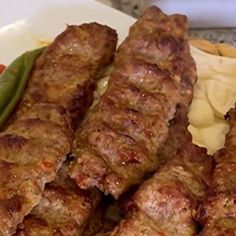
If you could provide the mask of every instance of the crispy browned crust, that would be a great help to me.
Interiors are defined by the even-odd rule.
[[[236,234],[236,226],[235,219],[231,217],[227,217],[223,218],[220,218],[214,221],[215,222],[211,224],[207,224],[204,228],[200,233],[199,236],[235,236]]]
[[[206,149],[198,147],[190,143],[186,143],[177,153],[177,155],[170,162],[165,165],[150,179],[146,181],[140,186],[139,190],[135,193],[128,206],[126,218],[114,231],[111,235],[125,235],[125,232],[130,232],[126,236],[133,235],[143,235],[141,230],[139,228],[145,229],[145,232],[152,232],[151,235],[179,235],[186,235],[187,236],[196,234],[197,226],[193,216],[196,210],[198,202],[202,201],[205,197],[207,193],[207,186],[205,179],[210,177],[211,173],[211,157],[206,154]],[[137,211],[139,216],[142,215],[146,222],[143,222],[138,226]],[[132,224],[137,220],[137,226],[133,227]],[[155,224],[155,228],[151,226]],[[138,231],[134,231],[136,227]]]
[[[188,113],[188,108],[186,107],[182,104],[178,104],[174,118],[170,121],[169,130],[169,135],[166,141],[162,147],[158,150],[157,155],[160,165],[161,166],[168,162],[169,161],[177,154],[177,150],[186,143],[190,142],[192,141],[192,137],[187,128],[189,124],[187,115]]]
[[[187,112],[189,104],[192,98],[193,88],[190,86],[182,86],[180,89],[182,97],[179,101],[179,105],[174,118],[170,123],[169,132],[169,136],[165,144],[157,153],[163,164],[167,162],[153,177],[142,184],[127,205],[127,212],[126,217],[111,234],[112,236],[125,235],[129,236],[148,235],[161,235],[159,236],[170,235],[195,235],[197,231],[197,225],[194,218],[198,203],[206,197],[210,176],[212,172],[212,161],[211,157],[207,155],[206,149],[198,147],[191,143],[191,136],[187,130]],[[195,68],[187,59],[182,63],[180,68],[186,69],[185,65]],[[186,71],[187,78],[191,81],[191,72]],[[192,85],[192,82],[183,84]],[[163,63],[165,67],[169,63]]]
[[[184,104],[179,104],[176,111],[175,117],[171,120],[169,128],[169,134],[168,138],[166,142],[157,154],[161,161],[162,165],[166,164],[176,156],[180,150],[184,153],[185,157],[190,159],[187,163],[192,170],[196,176],[198,176],[203,179],[205,183],[209,186],[210,184],[210,180],[209,175],[212,171],[212,157],[208,158],[208,163],[205,163],[204,169],[200,164],[205,162],[203,162],[204,155],[198,155],[197,152],[201,152],[201,148],[196,148],[193,144],[192,148],[186,148],[192,141],[192,137],[190,133],[187,128],[189,124],[187,115],[188,113],[188,108],[182,105]],[[193,166],[191,166],[191,159],[194,160]],[[199,160],[200,168],[196,168]]]
[[[204,203],[199,206],[198,211],[196,218],[204,227],[200,234],[201,236],[210,235],[216,236],[221,235],[236,235],[236,155],[236,141],[235,137],[236,131],[236,109],[231,109],[227,115],[227,119],[229,119],[230,129],[228,134],[226,135],[225,148],[217,152],[215,155],[216,166],[215,166],[210,187],[208,199]]]
[[[125,219],[120,222],[119,226],[115,228],[113,232],[108,235],[113,236],[118,236],[116,235],[123,236],[150,236],[164,236],[160,230],[159,232],[159,230],[155,223],[141,211],[139,210],[134,210],[129,218]]]
[[[95,86],[93,79],[99,75],[106,65],[107,65],[112,61],[116,47],[117,39],[117,34],[112,28],[95,23],[90,23],[79,26],[69,25],[64,32],[60,34],[50,46],[46,48],[46,49],[37,61],[22,100],[14,116],[21,116],[22,113],[37,102],[52,102],[62,106],[68,110],[71,116],[73,128],[75,127],[91,103],[93,98],[93,93]]]
[[[63,163],[63,166],[60,170],[55,180],[47,186],[43,193],[43,196],[40,202],[33,210],[30,215],[25,218],[24,222],[19,225],[17,234],[15,235],[22,236],[46,235],[44,236],[60,235],[75,236],[82,235],[88,220],[92,214],[99,201],[101,196],[97,190],[87,191],[79,189],[67,174],[68,170],[67,165]]]
[[[186,31],[186,17],[178,15],[168,16],[164,14],[156,7],[152,7],[131,27],[129,35],[118,50],[115,61],[115,70],[111,77],[106,91],[88,119],[78,131],[76,137],[75,148],[80,147],[77,153],[77,160],[72,167],[71,176],[82,189],[97,187],[106,194],[112,194],[116,199],[132,185],[139,183],[145,174],[155,169],[158,165],[158,158],[156,158],[156,152],[165,141],[168,136],[168,128],[169,122],[173,117],[178,103],[188,104],[192,98],[192,89],[196,79],[195,65],[190,55]],[[83,145],[79,145],[82,141]]]
[[[0,227],[0,235],[12,235],[18,223],[22,221],[25,215],[29,214],[33,207],[40,201],[45,184],[53,180],[59,167],[64,160],[66,155],[70,150],[72,138],[68,124],[69,117],[64,108],[54,105],[45,103],[36,105],[31,114],[31,109],[23,116],[9,126],[4,132],[0,134],[0,148],[1,152],[0,169],[0,216],[1,220]],[[35,109],[36,110],[40,118],[34,116]],[[43,118],[46,113],[49,117]]]
[[[66,156],[71,150],[72,137],[70,124],[74,127],[84,114],[86,110],[91,103],[95,87],[93,80],[100,73],[102,68],[111,61],[116,47],[117,37],[115,31],[107,27],[94,23],[77,26],[68,26],[65,32],[58,36],[54,42],[48,47],[38,59],[21,102],[5,128],[4,132],[0,133],[0,148],[1,152],[0,163],[0,235],[8,236],[13,234],[18,224],[22,222],[24,217],[38,204],[42,196],[45,184],[52,181]],[[81,226],[88,216],[93,205],[92,200],[88,202],[82,191],[74,192],[66,189],[62,191],[56,186],[47,188],[40,206],[47,208],[44,203],[52,199],[61,203],[65,200],[70,203],[67,208],[73,216],[71,221],[77,227]],[[33,227],[48,219],[41,219],[38,223],[29,217],[26,225],[29,232],[34,231],[29,226]],[[78,199],[82,200],[75,210],[73,206],[78,203]],[[49,222],[49,229],[55,227]],[[38,220],[43,212],[39,211]],[[81,219],[75,218],[80,215]]]
[[[112,231],[119,223],[119,221],[112,222],[113,224],[102,232],[101,235],[107,235],[103,232],[112,232],[112,235],[117,235],[115,234],[124,235],[152,235],[156,236],[159,235],[163,235],[153,221],[148,217],[147,217],[145,213],[140,210],[136,209],[130,209],[130,205],[132,205],[131,208],[133,208],[133,203],[129,201],[130,197],[130,192],[126,198],[127,199],[122,199],[121,202],[120,207],[123,215],[128,214],[131,210],[132,214],[128,219],[122,220],[119,226],[113,233]],[[192,140],[191,134],[187,131],[188,121],[187,117],[188,109],[180,104],[178,104],[176,112],[174,118],[170,122],[169,131],[169,135],[165,143],[161,149],[156,153],[160,161],[160,167],[161,167],[172,159],[176,155],[179,148]],[[193,155],[197,158],[199,156]],[[105,219],[105,225],[107,220]],[[115,214],[118,215],[117,211]]]

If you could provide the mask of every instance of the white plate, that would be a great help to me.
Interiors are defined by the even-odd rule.
[[[1,2],[0,13],[0,64],[7,64],[20,54],[27,50],[29,50],[40,46],[43,41],[50,41],[57,35],[64,30],[67,24],[78,24],[96,21],[103,24],[106,24],[117,30],[120,42],[127,34],[129,27],[135,20],[135,19],[120,12],[112,8],[98,2],[90,0],[8,0]]]

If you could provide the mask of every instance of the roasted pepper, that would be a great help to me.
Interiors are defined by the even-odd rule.
[[[0,76],[0,129],[3,124],[11,113],[19,101],[21,97],[30,74],[35,62],[39,55],[43,52],[44,48],[40,48],[35,50],[26,52],[14,60],[8,67],[3,69],[3,73]]]

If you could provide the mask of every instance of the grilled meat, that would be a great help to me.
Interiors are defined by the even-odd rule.
[[[152,178],[144,182],[139,189],[134,195],[128,206],[127,212],[127,216],[111,234],[113,236],[128,235],[126,236],[134,235],[138,236],[145,235],[150,235],[171,236],[173,235],[184,236],[196,235],[197,226],[193,216],[196,210],[198,202],[203,200],[206,195],[207,186],[206,182],[209,178],[211,173],[211,158],[207,156],[206,149],[198,147],[191,143],[185,143],[172,160],[161,168]]]
[[[168,136],[169,121],[174,117],[177,103],[189,104],[192,98],[192,89],[196,79],[195,65],[190,55],[187,40],[187,32],[186,18],[180,15],[166,16],[156,6],[148,9],[140,19],[131,27],[129,35],[119,48],[115,60],[115,69],[110,78],[107,89],[85,123],[78,130],[75,135],[75,153],[78,159],[73,163],[70,176],[75,179],[79,187],[86,189],[97,187],[106,194],[112,194],[116,199],[131,186],[140,182],[145,174],[156,169],[158,165],[157,151],[165,142]]]
[[[72,138],[68,124],[69,117],[63,107],[47,103],[41,104],[40,103],[34,106],[32,113],[30,109],[20,118],[9,126],[7,130],[0,134],[0,147],[1,151],[0,168],[0,215],[1,219],[0,228],[0,235],[12,235],[18,223],[22,221],[25,215],[29,214],[33,207],[40,201],[45,183],[52,181],[55,176],[56,172],[64,160],[66,155],[70,151]],[[34,117],[35,110],[38,110],[38,114],[40,118]],[[49,115],[43,119],[45,113]]]
[[[169,130],[169,135],[166,141],[162,147],[158,150],[157,155],[158,158],[161,166],[168,162],[169,161],[177,154],[177,150],[183,145],[188,142],[191,142],[192,140],[191,134],[189,133],[187,128],[189,123],[188,122],[187,113],[188,115],[188,108],[186,107],[182,104],[178,104],[174,118],[170,121]]]
[[[17,235],[25,235],[29,236],[38,235],[46,236],[57,235],[77,236],[82,234],[88,220],[92,214],[100,199],[101,195],[95,190],[90,191],[80,190],[67,174],[68,170],[67,164],[63,164],[63,167],[59,171],[56,179],[45,188],[41,201],[25,219],[24,222],[19,225]]]
[[[132,213],[129,218],[126,219],[121,221],[118,227],[115,228],[111,235],[128,236],[155,236],[163,236],[163,234],[161,233],[156,225],[146,214],[139,210],[136,209],[132,211]]]
[[[235,236],[236,234],[236,227],[235,218],[231,217],[223,217],[225,218],[220,218],[216,220],[210,224],[207,224],[203,229],[199,235],[200,236]]]
[[[72,137],[71,128],[83,116],[85,111],[91,102],[95,86],[93,80],[100,73],[102,68],[111,61],[116,47],[117,37],[116,33],[108,27],[93,23],[79,26],[70,26],[60,35],[56,39],[44,52],[37,61],[27,87],[20,104],[5,128],[4,132],[0,133],[0,148],[1,152],[0,163],[0,215],[1,219],[0,228],[0,235],[8,236],[13,234],[18,224],[22,222],[24,217],[38,204],[42,196],[45,184],[51,182],[55,177],[57,172],[66,156],[71,150]],[[44,200],[41,205],[47,204],[46,201],[54,197],[53,186],[44,193]],[[79,222],[84,222],[88,214],[84,214],[84,219],[75,219]],[[87,200],[83,195],[82,192],[77,196]],[[63,195],[58,195],[59,201]],[[71,198],[77,198],[72,194]],[[90,205],[89,201],[84,203]],[[81,204],[81,210],[84,210]]]
[[[37,61],[22,100],[14,115],[15,118],[19,116],[36,103],[41,102],[51,102],[62,106],[68,110],[72,119],[73,129],[82,117],[93,99],[93,93],[95,86],[93,79],[100,76],[105,66],[109,64],[112,61],[116,47],[117,41],[117,36],[114,30],[106,26],[103,26],[96,23],[92,23],[90,24],[84,24],[80,26],[68,26],[66,30],[56,38],[56,39],[50,46],[46,48],[44,52]]]
[[[228,116],[230,119],[230,132],[226,135],[225,148],[217,152],[214,157],[215,157],[216,165],[213,174],[210,187],[208,199],[203,204],[199,206],[198,213],[196,218],[204,227],[200,235],[203,236],[207,235],[218,236],[228,235],[231,236],[236,235],[236,159],[235,155],[236,151],[235,135],[236,127],[236,109],[231,109]]]
[[[176,113],[174,117],[170,122],[169,131],[169,135],[165,143],[162,148],[158,151],[157,155],[160,161],[160,167],[170,161],[177,153],[179,147],[185,144],[189,141],[191,141],[191,135],[187,129],[188,123],[187,114],[188,110],[183,106],[179,104],[177,107]],[[150,236],[153,235],[155,236],[162,235],[159,230],[155,223],[141,211],[136,209],[132,214],[130,218],[120,223],[123,225],[116,228],[116,233],[120,235],[130,236],[131,235],[140,235],[144,236],[146,235]],[[102,236],[107,235],[119,224],[120,220],[120,209],[125,216],[126,211],[129,211],[129,199],[133,193],[128,193],[128,196],[122,196],[122,199],[119,199],[119,206],[111,206],[116,210],[112,210],[112,213],[109,213],[108,217],[103,219],[104,225],[101,232],[95,235]],[[121,231],[117,231],[121,228]]]
[[[212,162],[211,157],[207,155],[206,149],[198,147],[191,143],[191,137],[187,130],[187,114],[189,103],[191,102],[193,90],[193,83],[189,82],[193,76],[191,76],[191,70],[187,70],[182,78],[188,78],[177,87],[177,92],[178,108],[176,112],[175,117],[170,123],[169,130],[169,136],[162,148],[158,150],[157,154],[162,163],[167,163],[158,170],[154,176],[142,184],[138,190],[126,205],[126,216],[114,230],[110,235],[114,236],[123,235],[136,235],[152,235],[169,236],[176,235],[185,236],[195,235],[197,231],[197,225],[194,218],[198,203],[206,197],[209,180],[212,168]],[[189,58],[179,62],[181,69],[186,68],[189,63]],[[155,55],[152,50],[148,60],[153,62],[153,55]],[[170,68],[168,63],[163,63],[161,66]],[[178,30],[179,35],[184,35],[184,30]],[[172,16],[172,19],[179,19],[179,16]],[[190,63],[193,69],[195,67]],[[172,28],[172,24],[168,27]]]

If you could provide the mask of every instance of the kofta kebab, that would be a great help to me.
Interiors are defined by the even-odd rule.
[[[192,99],[193,86],[196,80],[196,70],[194,62],[190,54],[187,38],[187,30],[186,17],[179,15],[167,16],[154,7],[148,10],[130,29],[129,35],[119,48],[115,57],[115,69],[109,80],[108,87],[98,103],[94,108],[86,122],[75,132],[75,149],[76,159],[71,171],[71,177],[75,179],[79,187],[86,189],[96,186],[106,194],[110,194],[117,198],[132,186],[141,182],[145,174],[155,170],[158,166],[157,150],[163,145],[167,138],[169,122],[174,116],[177,104],[182,103],[187,107]]]
[[[43,192],[45,188],[45,184],[51,182],[55,179],[56,175],[67,155],[71,151],[72,137],[72,130],[77,122],[81,119],[88,107],[91,103],[95,86],[95,79],[107,64],[111,63],[116,48],[117,38],[115,31],[106,26],[95,23],[78,26],[68,26],[65,32],[58,36],[54,42],[44,51],[37,61],[22,99],[15,112],[10,119],[5,130],[1,133],[0,138],[1,161],[0,164],[0,216],[1,220],[0,225],[0,235],[12,235],[15,231],[18,224],[22,222],[25,216],[29,214],[32,210],[40,201],[45,196],[50,198],[50,186]],[[78,207],[81,211],[77,210],[75,218],[78,224],[83,221],[78,215],[85,217],[90,213],[91,206],[86,207],[81,201],[83,205]],[[82,199],[86,199],[94,196],[94,194],[85,192]],[[84,212],[82,207],[87,208]],[[51,206],[58,209],[56,205]],[[49,235],[42,232],[42,235]]]
[[[128,36],[114,55],[117,41],[117,36],[114,30],[96,23],[70,26],[47,47],[36,63],[21,101],[0,135],[1,162],[0,225],[0,235],[88,235],[96,235],[98,225],[90,226],[92,219],[99,217],[101,199],[106,195],[110,195],[117,200],[135,186],[136,191],[130,191],[124,205],[123,220],[106,235],[115,236],[168,235],[236,235],[235,182],[234,133],[235,127],[234,110],[229,113],[231,129],[226,139],[226,148],[215,155],[216,165],[213,169],[212,157],[208,155],[205,149],[192,144],[190,135],[187,130],[187,112],[193,96],[193,88],[197,78],[195,64],[191,56],[188,43],[186,17],[178,14],[167,16],[156,7],[150,7],[131,28]],[[97,80],[114,58],[114,70],[110,76],[107,88],[96,104],[85,114],[92,102]],[[70,152],[74,157],[72,162]]]

